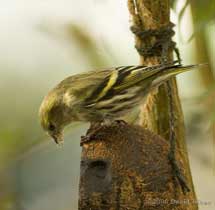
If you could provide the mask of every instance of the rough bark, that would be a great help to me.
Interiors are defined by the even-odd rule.
[[[184,135],[184,131],[183,116],[178,95],[175,79],[171,81],[173,101],[173,109],[176,120],[174,130],[176,135],[177,147],[177,159],[184,175],[187,179],[191,192],[184,195],[179,184],[174,178],[171,166],[168,159],[169,147],[169,132],[170,128],[169,119],[169,104],[166,85],[161,87],[158,90],[149,96],[147,104],[143,106],[142,121],[142,126],[136,126],[117,124],[109,127],[100,129],[96,134],[94,141],[84,145],[82,152],[79,209],[105,210],[144,209],[150,210],[161,209],[175,209],[180,210],[189,209],[193,210],[198,208],[195,202],[195,194],[193,189],[192,178],[190,172]],[[169,2],[166,0],[158,0],[154,1],[146,0],[137,0],[135,6],[133,1],[129,1],[129,10],[134,18],[137,12],[140,18],[132,24],[137,24],[141,22],[143,30],[150,29],[157,29],[169,23]],[[161,59],[157,56],[148,58],[141,57],[141,63],[149,65],[158,63]],[[144,44],[143,41],[136,37],[136,46]],[[172,55],[170,50],[167,54],[171,61]],[[154,42],[153,37],[146,42]]]
[[[134,126],[123,124],[111,126],[107,128],[102,128],[96,135],[94,141],[83,146],[81,166],[80,192],[79,207],[80,210],[135,210],[156,210],[160,209],[165,210],[186,210],[195,209],[195,200],[191,197],[182,193],[179,184],[174,182],[171,166],[167,157],[169,152],[169,143],[161,137],[139,126]],[[184,164],[180,158],[179,152],[177,155],[181,166]]]

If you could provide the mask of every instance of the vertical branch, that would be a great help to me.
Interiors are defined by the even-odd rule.
[[[164,84],[148,96],[147,103],[142,107],[141,122],[142,126],[147,128],[162,136],[168,140],[176,140],[176,150],[179,151],[180,155],[179,159],[184,163],[183,168],[187,178],[192,188],[192,197],[196,199],[192,181],[185,139],[184,120],[177,88],[176,79],[174,78]],[[140,55],[140,60],[141,64],[148,65],[157,64],[163,61],[163,52],[166,51],[165,57],[166,61],[173,61],[173,51],[176,46],[171,45],[171,41],[165,38],[158,40],[157,36],[153,34],[150,37],[143,34],[149,34],[150,36],[151,31],[156,31],[162,33],[162,28],[170,26],[171,25],[169,17],[170,9],[169,0],[158,0],[154,1],[146,0],[128,0],[128,7],[132,18],[133,24],[131,28],[135,35],[136,43],[136,48]],[[146,50],[152,50],[147,55]],[[159,47],[155,48],[159,43]],[[176,49],[176,53],[178,56],[178,52]]]

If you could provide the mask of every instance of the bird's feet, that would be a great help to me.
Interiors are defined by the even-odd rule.
[[[91,124],[91,125],[85,136],[81,136],[80,146],[84,146],[82,145],[90,142],[96,139],[96,135],[99,131],[100,130],[106,128],[110,126],[124,125],[128,124],[123,120],[108,121],[110,120],[106,121],[104,121],[97,123]]]
[[[106,126],[106,125],[102,123],[104,122],[98,122],[100,123],[92,123],[85,136],[81,136],[80,146],[84,146],[82,145],[90,142],[91,142],[91,141],[96,139],[96,134],[98,131]]]
[[[89,135],[81,136],[80,146],[82,146],[86,143],[88,143],[92,141],[94,139],[93,136],[88,134]]]

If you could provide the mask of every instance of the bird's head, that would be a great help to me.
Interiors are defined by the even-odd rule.
[[[63,132],[64,124],[62,120],[63,118],[63,110],[57,94],[53,93],[49,93],[44,99],[40,107],[39,114],[41,125],[46,132],[52,137],[57,144],[59,144],[63,142]]]

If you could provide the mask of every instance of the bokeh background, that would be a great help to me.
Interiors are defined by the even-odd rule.
[[[139,58],[134,48],[134,38],[129,29],[130,23],[126,0],[23,0],[0,0],[0,210],[76,210],[78,202],[78,190],[80,155],[81,149],[79,145],[80,137],[87,129],[88,124],[80,124],[72,126],[66,131],[66,140],[63,148],[58,148],[44,133],[40,127],[38,117],[38,111],[41,101],[48,90],[61,80],[70,75],[93,69],[128,64],[138,64]],[[215,106],[214,102],[215,90],[214,76],[215,66],[214,54],[215,50],[215,0],[193,0],[189,1],[181,0],[171,1],[172,6],[171,19],[176,25],[176,34],[174,38],[178,44],[184,64],[206,62],[210,64],[203,70],[198,70],[178,76],[179,89],[185,117],[187,140],[190,160],[194,183],[201,210],[210,210],[215,208],[215,147],[213,143],[215,136]]]

